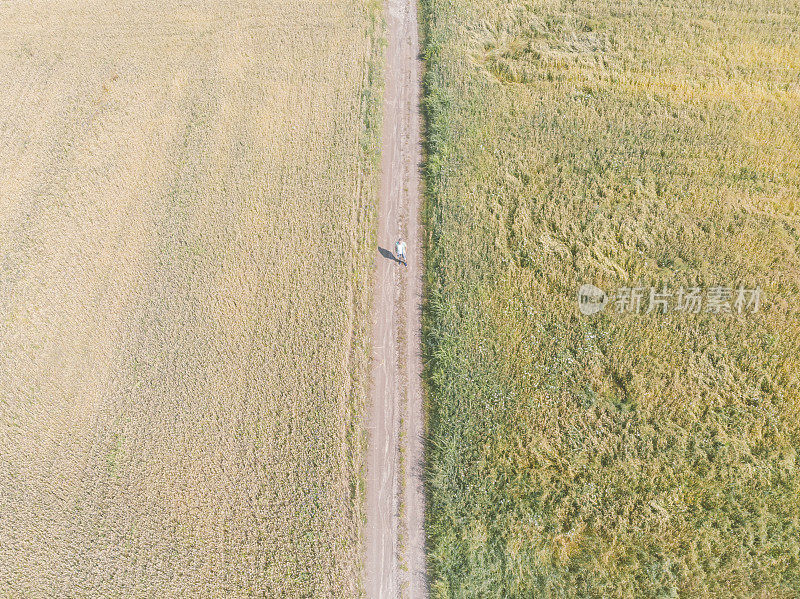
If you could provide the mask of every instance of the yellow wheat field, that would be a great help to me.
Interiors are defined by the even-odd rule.
[[[39,1],[0,2],[0,597],[118,597],[355,596],[360,592],[362,412],[366,372],[365,329],[374,190],[375,74],[379,45],[375,7],[362,0],[215,2],[209,0]]]

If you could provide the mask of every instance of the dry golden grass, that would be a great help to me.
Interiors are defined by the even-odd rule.
[[[0,2],[0,596],[194,596],[356,596],[360,589],[362,416],[366,373],[366,317],[375,188],[376,88],[379,45],[375,6],[365,1],[235,2]]]
[[[800,5],[790,1],[583,0],[429,0],[427,7],[429,154],[429,304],[427,328],[431,388],[428,521],[433,591],[435,597],[626,597],[792,598],[800,596],[800,309],[800,87]],[[761,286],[768,300],[758,314],[580,315],[576,301],[577,288],[588,281],[610,291],[623,286]]]

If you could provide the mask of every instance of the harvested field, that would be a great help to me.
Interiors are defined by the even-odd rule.
[[[362,587],[364,413],[369,363],[366,348],[377,181],[376,150],[379,133],[380,7],[364,0],[279,2],[141,1],[127,2],[0,2],[0,597],[195,597],[360,596]]]

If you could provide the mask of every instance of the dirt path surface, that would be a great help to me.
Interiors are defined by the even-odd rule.
[[[399,597],[423,598],[428,596],[425,569],[424,533],[423,450],[423,417],[420,344],[421,336],[420,314],[422,283],[422,256],[419,224],[421,144],[420,139],[420,63],[416,4],[414,0],[387,0],[386,9],[388,41],[382,146],[381,178],[374,306],[373,381],[367,487],[367,595],[370,599]],[[404,266],[393,258],[394,243],[402,237],[408,244],[408,266]]]

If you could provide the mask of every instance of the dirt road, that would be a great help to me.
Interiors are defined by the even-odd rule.
[[[370,599],[404,597],[417,599],[427,597],[424,544],[424,498],[422,474],[423,446],[422,442],[423,420],[420,343],[420,313],[422,282],[422,260],[419,224],[421,146],[420,141],[420,63],[416,0],[387,0],[386,11],[388,38],[382,143],[381,177],[373,325],[373,382],[367,481],[367,595]],[[396,261],[392,254],[395,242],[402,237],[408,244],[408,267]]]

